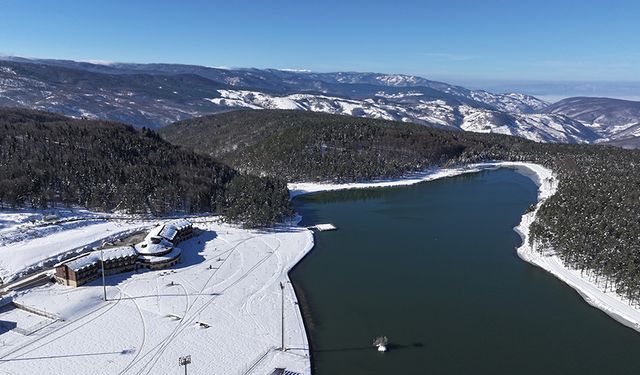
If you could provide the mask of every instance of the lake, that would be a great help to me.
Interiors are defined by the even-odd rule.
[[[513,230],[526,208],[536,201],[537,188],[531,179],[505,168],[402,187],[326,192],[295,198],[294,204],[303,217],[302,225],[334,223],[338,231],[316,233],[314,250],[290,273],[305,311],[305,319],[311,342],[314,375],[375,374],[639,374],[640,368],[640,334],[618,323],[600,311],[587,305],[575,291],[544,271],[521,260],[514,251],[522,241]],[[374,337],[387,335],[391,343],[388,353],[378,353],[372,345]]]

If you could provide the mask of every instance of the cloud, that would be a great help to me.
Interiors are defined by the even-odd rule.
[[[419,53],[419,55],[424,56],[445,60],[452,61],[466,61],[478,59],[480,58],[480,56],[474,55],[454,54],[450,53],[436,52],[427,52],[423,53]]]
[[[281,68],[277,70],[286,72],[303,73],[311,73],[312,71],[308,69],[290,68]]]
[[[80,62],[84,62],[96,65],[104,65],[106,66],[115,64],[117,63],[113,61],[94,59],[90,59],[88,60],[79,60]]]

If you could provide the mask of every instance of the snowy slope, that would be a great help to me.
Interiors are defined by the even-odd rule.
[[[140,127],[144,126],[153,128],[179,120],[217,111],[224,109],[199,99],[225,85],[193,75],[165,76],[140,74],[128,77],[121,75],[107,74],[32,63],[14,63],[0,60],[0,107],[24,107],[58,113],[78,118],[105,119],[129,123]]]
[[[475,100],[488,104],[499,110],[510,113],[521,114],[527,114],[541,111],[550,104],[532,96],[518,93],[495,94],[482,90],[475,90],[470,92],[470,96]]]
[[[503,112],[487,110],[480,110],[466,106],[460,106],[459,111],[464,116],[464,120],[460,128],[466,131],[486,133],[497,133],[517,136],[540,142],[585,143],[594,141],[599,136],[581,123],[561,115],[537,114],[507,114]]]
[[[262,92],[243,90],[218,90],[220,97],[207,99],[217,105],[258,109],[295,109],[363,117],[410,122],[461,130],[486,133],[498,133],[518,136],[540,142],[558,142],[577,143],[592,142],[598,137],[595,133],[580,123],[562,115],[550,114],[542,114],[506,113],[498,110],[474,107],[456,102],[426,99],[421,93],[413,91],[389,94],[383,91],[376,93],[374,97],[361,100],[357,100],[325,95],[299,94],[276,96]]]
[[[411,75],[397,74],[362,73],[349,72],[347,73],[326,73],[318,74],[319,78],[328,81],[332,81],[351,84],[372,84],[398,88],[403,88],[420,92],[422,88],[428,88],[439,91],[452,96],[488,105],[493,109],[514,113],[531,113],[538,112],[550,104],[532,96],[518,93],[513,93],[497,94],[482,90],[470,90],[466,88]]]
[[[600,135],[603,141],[630,138],[640,136],[640,102],[607,98],[581,97],[563,99],[547,107],[544,111],[548,113],[565,115],[579,121]]]

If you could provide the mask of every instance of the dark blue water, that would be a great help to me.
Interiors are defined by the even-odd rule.
[[[304,218],[303,224],[335,223],[339,231],[317,233],[314,250],[296,267],[291,276],[305,306],[306,321],[312,345],[314,370],[317,375],[360,374],[640,374],[640,334],[621,325],[587,304],[571,289],[547,273],[520,260],[514,251],[522,240],[513,230],[526,208],[536,200],[536,186],[527,178],[510,170],[500,170],[440,180],[407,187],[321,193],[296,199],[295,206]],[[387,335],[393,344],[386,354],[377,353],[371,343],[377,335]]]

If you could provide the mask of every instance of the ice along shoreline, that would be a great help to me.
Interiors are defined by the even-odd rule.
[[[528,162],[486,162],[455,168],[433,168],[420,173],[415,173],[403,178],[382,180],[363,183],[347,183],[343,184],[321,183],[288,183],[291,198],[302,195],[321,192],[351,189],[392,187],[397,186],[405,186],[438,179],[500,168],[511,168],[516,170],[532,180],[538,187],[538,199],[534,210],[523,215],[520,222],[514,229],[521,237],[523,242],[521,246],[517,248],[517,253],[520,258],[529,263],[545,270],[578,292],[583,299],[590,305],[602,311],[620,323],[635,330],[640,332],[640,311],[626,302],[623,297],[612,291],[606,292],[603,286],[596,284],[592,278],[582,276],[579,270],[569,269],[556,254],[544,254],[536,251],[536,244],[530,245],[530,226],[533,222],[541,205],[556,192],[558,180],[551,170],[541,165]]]

